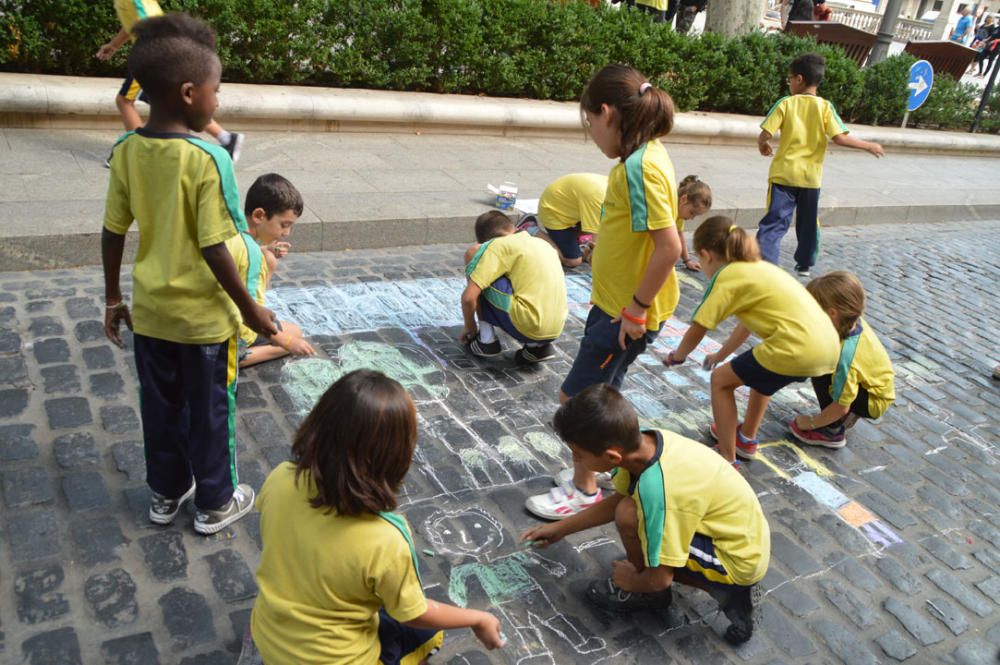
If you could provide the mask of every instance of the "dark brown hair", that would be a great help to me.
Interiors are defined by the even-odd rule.
[[[137,40],[128,57],[128,68],[151,99],[158,101],[187,81],[198,86],[207,80],[219,62],[216,52],[216,35],[212,28],[203,22],[184,13],[170,13],[165,15],[143,19],[134,26],[133,33]]]
[[[801,75],[806,86],[819,86],[825,75],[825,58],[821,55],[817,53],[806,53],[795,58],[789,65],[789,72],[794,75]]]
[[[678,186],[678,200],[682,195],[687,197],[688,202],[694,205],[702,205],[709,209],[712,207],[712,191],[708,184],[700,180],[697,175],[689,175],[682,180]]]
[[[667,135],[672,129],[674,121],[674,104],[672,98],[663,90],[649,83],[644,75],[633,68],[618,64],[604,66],[591,80],[584,91],[580,102],[582,110],[599,115],[604,104],[615,109],[618,116],[621,152],[620,157],[623,161],[645,143],[656,138]]]
[[[864,310],[866,299],[865,291],[860,281],[853,273],[846,271],[834,271],[821,276],[810,281],[806,287],[809,292],[825,311],[829,309],[835,310],[838,315],[837,331],[841,339],[845,339],[855,327]]]
[[[417,435],[415,408],[406,390],[397,382],[381,373],[370,370],[356,370],[340,378],[323,395],[299,428],[292,446],[292,455],[296,468],[296,483],[303,473],[309,474],[315,483],[318,494],[309,501],[313,507],[331,509],[342,515],[355,515],[392,510],[397,506],[396,495],[410,466],[415,448]]]
[[[263,210],[268,219],[275,215],[291,210],[297,217],[302,215],[304,205],[302,197],[298,189],[287,179],[277,173],[268,173],[258,177],[251,186],[246,195],[244,208],[245,216],[249,219],[255,209],[259,208]]]
[[[736,225],[731,218],[724,216],[713,216],[701,224],[696,230],[693,237],[693,243],[696,251],[706,250],[715,254],[727,262],[738,261],[756,261],[760,259],[759,247],[754,237]]]
[[[559,407],[553,419],[554,429],[563,441],[579,447],[597,456],[612,447],[620,448],[624,453],[634,451],[639,445],[640,430],[636,413],[626,399],[614,388],[606,384],[595,384],[588,387]]]
[[[505,230],[513,229],[514,225],[512,221],[508,216],[501,212],[494,210],[482,214],[475,220],[475,233],[477,242],[482,243],[502,235]]]

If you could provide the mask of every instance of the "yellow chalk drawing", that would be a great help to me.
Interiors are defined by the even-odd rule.
[[[764,455],[762,455],[760,451],[771,448],[786,448],[795,454],[801,463],[821,477],[833,477],[837,475],[820,462],[814,459],[798,446],[789,441],[772,441],[774,442],[761,443],[758,448],[758,455],[756,459],[760,460],[780,477],[786,480],[791,480],[789,473],[770,460]]]

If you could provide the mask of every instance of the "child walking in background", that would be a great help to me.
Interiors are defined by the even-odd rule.
[[[762,595],[758,584],[768,570],[770,551],[770,529],[755,493],[744,478],[704,445],[665,430],[641,430],[634,410],[617,390],[602,384],[586,388],[559,408],[553,420],[555,430],[577,458],[593,472],[613,472],[614,495],[564,520],[526,530],[520,539],[544,548],[570,534],[614,521],[625,550],[626,561],[614,561],[611,576],[591,583],[586,598],[605,610],[620,612],[662,609],[672,604],[672,583],[677,582],[702,589],[712,595],[731,624],[724,634],[727,641],[737,645],[750,639],[761,617],[757,607]]]
[[[862,317],[866,299],[864,288],[856,276],[848,271],[835,271],[813,280],[805,287],[830,318],[841,339],[840,356],[834,373],[812,378],[812,383],[821,411],[816,415],[798,415],[790,424],[791,433],[803,443],[831,448],[842,448],[846,443],[846,432],[859,418],[878,419],[886,412],[895,399],[893,367],[887,353],[873,330]]]
[[[99,48],[95,55],[99,60],[106,61],[129,40],[136,41],[134,27],[139,21],[151,17],[159,16],[164,13],[156,0],[114,0],[115,9],[122,27],[113,39]],[[135,106],[136,100],[149,102],[140,85],[130,69],[116,97],[115,101],[125,127],[126,131],[132,131],[143,125]],[[234,163],[238,161],[244,138],[242,134],[225,131],[215,120],[210,120],[203,130],[213,136],[228,152]]]
[[[689,175],[683,179],[678,187],[678,214],[676,224],[681,250],[681,260],[686,269],[697,272],[701,270],[700,264],[689,255],[684,233],[685,222],[708,212],[712,206],[712,191],[708,184],[702,181],[695,175]]]
[[[675,351],[670,352],[664,362],[668,366],[682,364],[708,332],[733,315],[740,321],[719,351],[706,357],[706,365],[715,365],[739,348],[753,333],[762,340],[760,344],[713,370],[711,376],[712,409],[714,420],[709,433],[719,441],[719,451],[726,460],[738,467],[736,456],[753,460],[758,448],[757,433],[772,395],[788,384],[832,373],[837,365],[839,340],[830,319],[815,300],[793,277],[773,264],[761,261],[756,241],[727,217],[717,216],[705,221],[695,232],[693,242],[705,275],[711,278],[701,303],[693,312],[691,325]],[[751,388],[749,401],[742,424],[738,423],[734,392],[741,384]]]
[[[188,133],[201,131],[215,113],[222,66],[215,52],[215,35],[208,26],[182,13],[146,19],[134,27],[139,39],[129,56],[129,69],[142,81],[150,100],[151,116],[146,126],[123,135],[113,149],[102,240],[106,299],[105,334],[114,343],[121,347],[120,323],[134,329],[135,364],[142,395],[140,402],[148,483],[153,493],[149,519],[159,525],[171,524],[184,502],[193,496],[197,509],[194,528],[199,533],[212,535],[252,510],[254,493],[250,485],[238,484],[234,417],[237,374],[237,334],[241,319],[252,330],[267,337],[276,334],[272,313],[260,306],[247,290],[224,241],[247,229],[242,212],[232,204],[240,199],[231,159],[222,148],[203,141]],[[134,220],[139,225],[139,242],[133,274],[133,313],[123,300],[119,281],[126,234]]]
[[[226,244],[249,291],[260,305],[265,304],[265,295],[277,266],[276,252],[284,256],[288,249],[287,239],[304,206],[301,195],[291,182],[277,174],[271,173],[258,177],[249,189],[245,200],[244,211],[248,224],[248,231],[228,240]],[[258,334],[243,324],[240,328],[240,354],[239,367],[243,368],[290,355],[315,355],[315,350],[303,337],[301,328],[293,322],[276,321],[278,332],[270,337]]]
[[[825,58],[815,53],[808,53],[795,58],[789,66],[787,81],[791,95],[782,98],[774,105],[761,125],[758,146],[761,156],[773,156],[769,172],[768,211],[759,224],[757,237],[762,259],[778,265],[781,241],[788,229],[795,213],[797,246],[794,256],[796,273],[807,277],[818,256],[819,246],[818,207],[824,158],[829,140],[844,147],[864,150],[879,158],[885,154],[881,145],[851,137],[831,102],[818,96],[817,89],[825,75]],[[780,130],[781,135],[776,154],[769,141]]]
[[[416,412],[412,400],[399,383],[374,370],[358,370],[341,377],[323,395],[297,431],[292,447],[293,461],[278,465],[265,480],[258,501],[262,550],[256,577],[259,589],[239,664],[292,663],[299,665],[391,665],[422,662],[441,646],[444,629],[470,627],[488,650],[502,646],[499,621],[487,612],[456,607],[424,598],[412,534],[405,518],[395,512],[398,492],[411,463],[417,440]]]
[[[513,357],[519,365],[535,364],[553,357],[555,352],[552,344],[562,332],[568,312],[565,279],[556,250],[548,243],[527,233],[515,233],[514,223],[500,211],[489,211],[479,216],[475,223],[476,243],[465,252],[467,285],[461,297],[464,326],[459,338],[473,356],[488,358],[500,355],[503,349],[494,329],[498,327],[524,345]]]
[[[589,258],[598,233],[608,180],[607,176],[588,173],[578,173],[562,176],[547,186],[539,199],[537,219],[540,227],[537,237],[548,240],[557,248],[561,262],[567,267],[576,267]]]
[[[591,307],[577,357],[559,392],[562,403],[592,384],[606,383],[620,389],[629,366],[652,343],[678,304],[679,292],[674,266],[680,254],[680,241],[674,228],[677,215],[677,187],[673,164],[658,138],[667,135],[673,127],[674,107],[670,95],[648,82],[639,71],[623,65],[609,65],[600,70],[588,85],[580,102],[590,134],[598,148],[609,158],[619,160],[610,172],[599,237],[593,253]],[[560,472],[554,490],[528,498],[526,506],[531,513],[547,519],[563,519],[601,500],[597,476],[585,466],[574,461],[574,468]],[[607,485],[609,478],[605,475],[600,480]]]

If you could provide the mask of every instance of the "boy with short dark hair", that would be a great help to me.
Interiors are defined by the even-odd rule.
[[[513,356],[519,365],[537,364],[554,356],[553,342],[562,332],[568,312],[565,279],[557,251],[548,243],[527,233],[515,233],[514,223],[500,211],[490,211],[479,216],[475,223],[477,243],[467,250],[465,256],[467,285],[461,297],[464,326],[459,338],[472,355],[485,358],[499,356],[503,349],[494,328],[498,327],[525,345]]]
[[[246,194],[244,210],[249,230],[231,238],[225,242],[249,291],[260,305],[264,305],[266,292],[277,266],[277,257],[285,256],[289,248],[288,238],[293,227],[304,208],[301,194],[290,181],[275,173],[268,173],[257,178]],[[240,369],[290,355],[315,355],[315,350],[303,337],[302,329],[292,321],[277,321],[278,332],[272,336],[261,335],[242,324],[240,328],[240,354],[239,365]]]
[[[115,9],[122,27],[113,39],[100,47],[94,57],[104,61],[109,60],[117,50],[130,40],[135,41],[134,27],[139,22],[147,18],[161,16],[163,12],[157,0],[114,0]],[[149,103],[148,97],[143,92],[142,87],[130,69],[115,99],[116,104],[127,132],[142,126],[142,121],[135,107],[136,100]],[[234,163],[238,161],[244,138],[242,134],[227,131],[213,119],[203,129],[217,139],[230,155]]]
[[[556,431],[571,450],[574,458],[595,473],[613,471],[615,494],[563,520],[525,530],[520,539],[544,548],[568,535],[614,521],[625,549],[626,561],[614,561],[612,577],[591,583],[586,597],[604,609],[624,612],[667,607],[672,601],[671,586],[675,581],[705,590],[716,599],[731,623],[724,636],[735,645],[749,640],[759,620],[760,581],[767,571],[770,553],[770,530],[754,491],[740,473],[709,447],[665,430],[639,430],[638,418],[626,399],[610,385],[596,384],[585,389],[558,408],[553,423]]]
[[[819,249],[818,205],[824,159],[829,139],[843,147],[865,150],[877,157],[885,155],[882,145],[850,137],[833,104],[817,95],[817,88],[825,75],[825,59],[817,53],[807,53],[795,58],[789,66],[787,81],[791,95],[781,98],[771,109],[762,123],[758,143],[759,153],[764,156],[774,156],[769,171],[768,211],[759,224],[757,238],[762,258],[774,264],[779,263],[780,243],[789,228],[794,211],[796,222],[797,248],[794,255],[796,273],[807,277],[817,258]],[[781,135],[776,155],[769,141],[779,130]]]
[[[171,524],[185,501],[193,496],[196,505],[195,530],[203,534],[215,533],[246,514],[253,506],[254,490],[237,480],[234,416],[237,369],[237,331],[241,319],[258,334],[274,335],[273,314],[256,303],[245,287],[224,241],[246,229],[230,156],[221,148],[190,135],[205,128],[216,109],[221,70],[212,29],[183,13],[141,20],[134,29],[140,38],[130,54],[129,66],[148,94],[152,113],[146,126],[121,137],[114,148],[102,236],[106,300],[105,334],[121,348],[120,323],[133,329],[136,368],[142,394],[141,409],[148,483],[153,493],[149,516],[154,524]],[[139,244],[133,274],[134,319],[122,297],[119,280],[125,235],[134,220],[139,226]]]

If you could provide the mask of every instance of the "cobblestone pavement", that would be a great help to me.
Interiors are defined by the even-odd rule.
[[[514,533],[534,522],[522,509],[524,497],[552,486],[548,477],[568,459],[547,424],[582,331],[589,275],[570,273],[571,316],[555,361],[535,369],[515,369],[510,358],[485,364],[466,357],[457,343],[461,246],[294,255],[284,260],[271,304],[311,332],[326,357],[266,365],[243,373],[239,393],[239,473],[258,489],[270,469],[286,457],[293,428],[328,381],[356,366],[376,366],[404,381],[418,400],[422,437],[401,506],[417,534],[424,576],[428,594],[501,613],[509,647],[490,654],[479,653],[469,631],[452,632],[438,661],[454,665],[493,663],[893,663],[994,663],[1000,643],[1000,479],[996,448],[1000,386],[988,376],[999,355],[1000,221],[968,224],[841,228],[826,234],[821,268],[848,267],[860,273],[871,297],[867,317],[889,346],[898,374],[898,403],[878,425],[859,424],[842,451],[802,450],[789,441],[783,424],[813,401],[806,385],[779,393],[765,422],[763,458],[744,467],[769,517],[774,542],[761,630],[748,644],[733,650],[719,636],[726,623],[705,593],[683,589],[670,611],[626,618],[608,617],[581,601],[587,581],[605,574],[622,552],[610,530],[579,534],[545,551],[526,553],[514,545]],[[170,528],[153,528],[144,517],[148,502],[131,354],[110,347],[102,337],[100,273],[97,269],[0,274],[0,663],[232,664],[256,591],[253,575],[260,547],[256,515],[211,538],[196,536],[185,514]],[[624,388],[645,420],[700,439],[709,418],[707,375],[693,364],[668,371],[649,356],[630,373]],[[701,295],[702,279],[686,275],[679,316],[684,321]],[[655,347],[661,351],[675,344],[684,325],[673,321]]]

